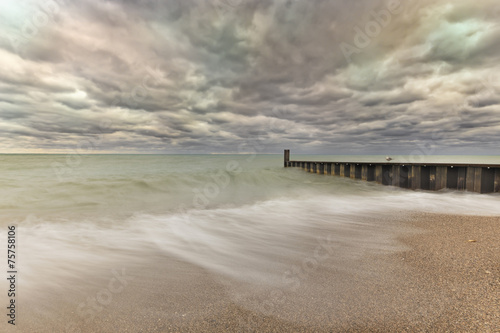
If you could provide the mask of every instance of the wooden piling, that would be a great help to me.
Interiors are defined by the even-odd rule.
[[[475,173],[475,167],[468,167],[466,171],[466,190],[472,192],[474,191],[474,185],[476,176]]]
[[[376,165],[375,168],[375,177],[374,181],[379,184],[383,183],[382,182],[382,167],[378,165]]]
[[[350,178],[350,165],[347,163],[346,162],[344,169],[344,177],[349,178]]]
[[[340,169],[340,165],[339,163],[335,163],[333,167],[334,169],[334,175],[339,176],[340,176],[341,172],[340,171],[341,167]]]
[[[494,192],[500,192],[500,168],[495,168],[495,172],[494,187]]]
[[[361,179],[367,181],[375,181],[380,184],[406,188],[428,190],[439,190],[447,188],[455,190],[465,190],[480,193],[500,192],[500,165],[459,164],[449,165],[444,163],[416,164],[385,163],[368,163],[301,161],[290,161],[290,150],[284,150],[284,167],[300,167],[312,173],[334,175],[354,179]]]
[[[392,169],[392,165],[383,165],[383,185],[392,185],[393,179]]]
[[[481,187],[479,193],[493,193],[495,188],[495,169],[490,167],[483,167],[481,171]]]
[[[482,173],[482,168],[480,168],[476,167],[475,169],[474,167],[474,180],[473,191],[479,193],[481,193]]]
[[[392,178],[392,185],[398,187],[400,187],[401,181],[401,167],[398,165],[393,165],[392,168],[393,169],[392,172],[393,177]]]
[[[361,179],[365,181],[368,181],[368,166],[367,164],[363,164],[362,167],[362,175]]]
[[[447,167],[439,166],[437,166],[436,169],[436,178],[434,190],[438,190],[445,189],[447,185]]]
[[[370,164],[368,165],[367,166],[367,181],[375,181],[375,165]]]
[[[467,168],[465,167],[460,167],[458,171],[457,189],[460,190],[465,190],[466,188],[466,184]]]
[[[324,174],[324,163],[319,163],[318,166],[318,173],[320,174]]]
[[[355,164],[351,164],[350,167],[350,174],[349,174],[351,179],[355,179],[356,177],[356,166]]]
[[[429,181],[426,189],[429,190],[435,190],[436,186],[436,167],[434,166],[429,166],[425,168],[428,169],[429,175],[428,177]]]
[[[403,165],[399,167],[400,171],[399,172],[399,187],[406,188],[410,188],[410,179],[411,167],[410,167],[406,165]]]
[[[455,168],[454,166],[449,166],[448,168],[447,166],[446,179],[446,188],[455,190],[458,189],[458,180],[459,168]]]
[[[355,167],[355,179],[362,179],[362,165],[358,164],[356,164]]]
[[[375,181],[380,184],[384,183],[383,182],[383,170],[382,165],[377,165],[375,168]]]
[[[410,188],[416,190],[421,188],[421,168],[423,168],[419,165],[413,165],[411,169],[411,175]]]

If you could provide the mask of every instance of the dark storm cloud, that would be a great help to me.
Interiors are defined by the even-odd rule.
[[[43,2],[34,0],[30,3],[4,3],[1,10],[0,62],[0,125],[5,151],[69,151],[88,139],[102,138],[96,150],[110,152],[239,152],[257,145],[261,152],[276,152],[287,146],[297,153],[387,153],[388,149],[406,154],[429,142],[438,148],[434,153],[452,151],[460,146],[472,148],[499,136],[500,90],[499,70],[500,32],[500,6],[494,0],[420,1],[399,0],[375,1],[320,0],[316,1],[182,0],[101,1],[91,0],[76,2],[57,0]],[[500,149],[488,144],[493,153]]]

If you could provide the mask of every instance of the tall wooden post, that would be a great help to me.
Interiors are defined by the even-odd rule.
[[[339,163],[335,163],[335,165],[333,167],[334,175],[339,176],[340,176],[341,172],[340,164]]]
[[[420,189],[421,189],[421,181],[422,167],[419,165],[413,165],[411,169],[411,188],[415,190]]]
[[[466,176],[466,190],[472,192],[474,191],[475,175],[475,167],[469,167],[471,166],[467,167]]]
[[[284,151],[284,167],[288,167],[288,163],[290,158],[290,150],[286,149]]]
[[[494,188],[494,192],[500,192],[500,168],[495,168],[495,173]]]
[[[393,165],[392,168],[392,176],[393,174],[392,181],[392,185],[397,187],[401,187],[401,166],[397,165]]]
[[[465,190],[466,188],[466,182],[467,168],[465,167],[460,167],[458,170],[457,189],[460,190]]]
[[[437,167],[436,168],[436,175],[435,190],[439,190],[443,189],[447,187],[447,167],[439,166]]]
[[[351,164],[350,167],[350,177],[351,179],[355,179],[356,173],[356,166],[355,164]]]
[[[320,174],[324,174],[325,172],[324,164],[323,163],[319,163],[318,165],[318,169],[317,172]]]
[[[365,181],[369,180],[368,179],[368,166],[367,164],[363,164],[362,167],[362,174],[361,179]]]
[[[375,181],[380,184],[384,183],[383,182],[383,170],[382,165],[377,165],[375,168]]]

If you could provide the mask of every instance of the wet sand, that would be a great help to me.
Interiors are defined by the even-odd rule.
[[[36,297],[27,295],[19,301],[25,306],[19,310],[17,332],[283,332],[500,332],[500,218],[427,214],[378,219],[379,223],[395,231],[393,238],[399,251],[366,252],[361,256],[340,259],[334,254],[315,264],[305,258],[290,258],[290,273],[281,285],[261,286],[233,281],[190,264],[160,253],[151,254],[141,262],[123,262],[127,274],[133,277],[119,293],[113,294],[109,303],[84,318],[78,308],[87,295],[94,295],[107,286],[113,275],[107,270],[93,276],[92,285],[80,288],[77,278],[73,289],[57,293],[57,287]],[[313,254],[317,244],[313,241],[304,243],[305,251]],[[319,234],[329,232],[318,230]]]

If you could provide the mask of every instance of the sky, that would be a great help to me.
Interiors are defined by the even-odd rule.
[[[245,0],[82,0],[0,1],[0,153],[281,153],[286,147],[294,153],[327,154],[500,154],[500,3],[496,0],[387,0],[285,0],[267,1]]]

